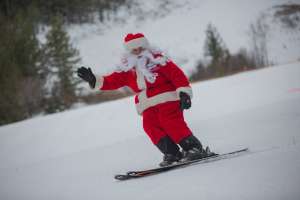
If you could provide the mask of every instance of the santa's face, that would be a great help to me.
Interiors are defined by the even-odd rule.
[[[147,48],[140,47],[129,51],[124,51],[122,55],[122,62],[121,64],[117,64],[115,71],[116,73],[126,72],[136,67],[142,72],[148,82],[153,83],[154,83],[157,75],[157,73],[153,72],[152,69],[154,67],[148,67],[148,62],[153,65],[160,64],[161,66],[165,66],[168,59],[162,56],[155,58],[148,48],[149,48],[153,50],[157,54],[161,54],[162,52],[160,49],[154,46],[153,48],[150,46]]]
[[[145,50],[145,49],[141,47],[137,47],[139,48],[132,49],[131,54],[136,55],[138,55]]]

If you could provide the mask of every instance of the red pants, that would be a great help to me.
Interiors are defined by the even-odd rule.
[[[179,105],[179,101],[171,101],[151,107],[147,109],[143,112],[143,126],[145,131],[148,135],[154,144],[155,146],[160,139],[167,135],[177,144],[179,142],[184,138],[192,133],[188,127],[184,120],[183,113],[180,109]]]

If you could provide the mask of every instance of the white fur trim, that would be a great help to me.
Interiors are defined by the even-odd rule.
[[[190,87],[179,87],[181,88],[177,88],[176,91],[179,97],[180,92],[184,92],[188,94],[192,100],[193,96],[192,88]]]
[[[94,74],[96,78],[95,88],[92,88],[89,83],[89,87],[92,92],[93,91],[97,91],[101,89],[103,87],[104,79],[101,75],[95,74]]]
[[[137,84],[139,89],[142,90],[146,90],[147,88],[145,78],[143,74],[137,67],[136,65]]]
[[[148,44],[148,42],[147,38],[144,37],[140,38],[134,39],[124,43],[124,45],[123,43],[125,49],[127,50],[131,50],[137,48]]]
[[[153,106],[163,103],[171,101],[181,100],[180,99],[176,91],[173,91],[160,94],[150,98],[147,98],[146,91],[146,89],[138,94],[139,103],[136,104],[136,108],[137,112],[138,115],[142,115],[144,110],[145,110],[150,107]]]

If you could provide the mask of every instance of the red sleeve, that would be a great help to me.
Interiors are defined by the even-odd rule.
[[[170,62],[166,62],[166,64],[165,66],[161,66],[161,70],[164,75],[175,85],[176,89],[182,87],[188,87],[189,85],[188,79],[187,78],[181,69],[171,61]]]
[[[167,61],[165,66],[161,66],[161,70],[164,75],[173,83],[176,88],[176,91],[179,96],[180,92],[184,92],[188,94],[191,98],[193,97],[193,93],[187,78],[181,69],[171,61],[168,62]]]
[[[102,90],[115,90],[122,87],[127,85],[128,83],[127,78],[127,74],[128,73],[124,72],[119,73],[115,72],[107,76],[103,76],[104,80],[103,82],[103,86],[99,89]]]

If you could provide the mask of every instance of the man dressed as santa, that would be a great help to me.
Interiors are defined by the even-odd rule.
[[[137,113],[143,117],[143,128],[157,148],[164,154],[163,161],[159,166],[166,166],[178,162],[185,162],[209,156],[207,152],[203,150],[202,145],[190,130],[184,120],[183,110],[191,108],[191,100],[193,93],[187,78],[180,68],[174,64],[171,60],[162,55],[162,50],[155,46],[150,44],[145,36],[141,33],[133,34],[129,33],[125,38],[124,46],[125,50],[122,55],[121,64],[117,65],[115,72],[107,76],[102,76],[97,74],[93,74],[90,68],[81,67],[77,70],[77,74],[80,78],[89,83],[89,87],[92,91],[103,90],[115,90],[124,86],[129,86],[136,93],[135,102]],[[181,153],[178,145],[180,145],[184,153]]]

